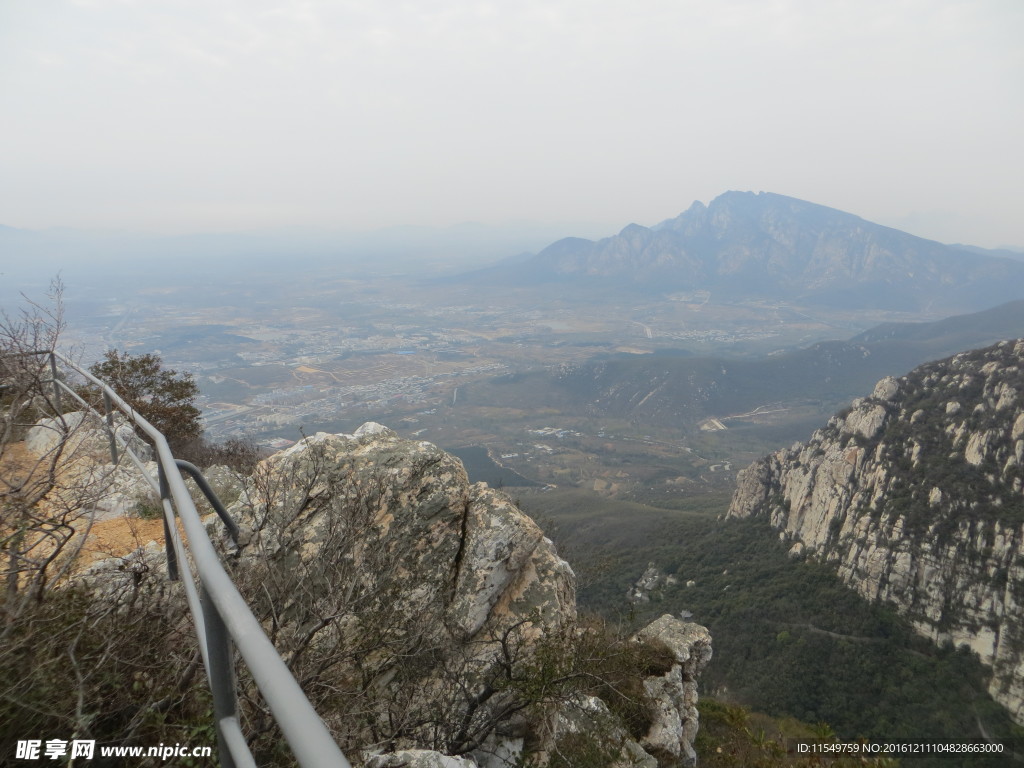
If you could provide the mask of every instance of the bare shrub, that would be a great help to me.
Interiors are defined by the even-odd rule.
[[[3,578],[0,611],[0,741],[6,745],[45,733],[55,738],[92,738],[114,744],[184,740],[183,735],[207,727],[209,706],[202,688],[192,685],[199,662],[192,627],[174,601],[140,600],[141,571],[98,596],[69,582],[93,520],[95,504],[107,490],[109,470],[98,470],[81,436],[91,425],[80,415],[63,413],[72,400],[57,397],[47,356],[35,353],[57,349],[64,326],[61,282],[54,281],[47,304],[28,301],[16,315],[0,312],[0,566]],[[42,421],[51,434],[38,456],[21,442],[31,426]]]

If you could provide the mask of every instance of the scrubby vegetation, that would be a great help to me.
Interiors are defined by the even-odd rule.
[[[137,355],[112,349],[107,351],[103,359],[90,367],[90,373],[111,386],[132,408],[165,436],[174,456],[205,467],[220,463],[248,475],[262,456],[254,441],[242,438],[232,438],[220,443],[210,441],[204,435],[199,408],[195,404],[200,391],[191,374],[167,368],[159,355],[151,353]],[[99,411],[105,408],[98,388],[86,383],[78,392]]]
[[[191,623],[182,614],[137,599],[131,588],[101,601],[82,589],[55,590],[20,614],[17,621],[5,627],[0,647],[0,738],[5,758],[10,758],[16,740],[29,738],[94,739],[100,745],[183,743],[213,745],[212,704],[208,693]]]
[[[829,742],[836,737],[829,725],[822,723],[812,726],[790,717],[772,717],[715,699],[705,699],[700,703],[701,730],[696,740],[702,768],[783,768],[787,766],[831,766],[835,768],[852,768],[856,766],[871,766],[875,768],[897,768],[899,760],[883,757],[866,759],[858,757],[835,758],[799,753],[795,742]]]
[[[182,448],[202,436],[201,411],[194,405],[200,391],[191,375],[166,368],[160,356],[152,353],[136,355],[112,349],[106,352],[104,359],[90,366],[90,373],[109,385],[139,414],[163,434],[174,452],[179,453]]]
[[[139,599],[138,585],[142,572],[129,570],[126,585],[98,601],[88,588],[71,586],[70,578],[78,566],[83,537],[95,522],[90,512],[103,488],[98,475],[68,473],[69,464],[79,459],[74,438],[80,423],[65,416],[52,384],[48,359],[37,351],[56,349],[63,326],[60,283],[55,282],[50,304],[29,304],[17,315],[0,314],[0,564],[3,580],[0,608],[0,761],[11,759],[18,738],[94,738],[101,744],[180,742],[212,739],[209,700],[204,691],[193,629],[180,613]],[[43,456],[30,455],[19,442],[31,425],[45,418],[63,438]]]
[[[586,574],[580,593],[581,605],[638,625],[656,615],[686,611],[712,631],[715,656],[702,675],[701,692],[707,707],[741,705],[773,717],[791,717],[808,724],[827,722],[840,738],[947,740],[952,733],[963,739],[996,738],[1024,753],[1024,733],[985,692],[986,670],[969,651],[937,647],[914,633],[907,621],[887,606],[869,604],[842,583],[827,564],[792,560],[765,521],[715,519],[725,511],[729,499],[721,495],[693,499],[691,504],[676,503],[674,511],[593,501],[583,494],[530,494],[523,495],[526,508],[550,517],[566,555]],[[626,591],[651,561],[677,580],[646,603],[631,605],[625,599]],[[703,765],[746,765],[708,756],[720,745],[712,717],[701,726],[711,726],[701,738]],[[1004,765],[970,757],[964,766]],[[947,768],[957,764],[955,757],[932,761]]]

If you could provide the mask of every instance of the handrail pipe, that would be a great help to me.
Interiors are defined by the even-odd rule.
[[[45,350],[34,353],[48,355],[56,401],[59,409],[62,390],[83,404],[102,421],[111,441],[111,456],[117,464],[118,444],[159,494],[164,515],[164,528],[169,577],[174,581],[181,577],[213,698],[220,762],[227,768],[255,768],[255,762],[239,724],[234,659],[236,647],[301,768],[352,768],[221,563],[182,477],[182,469],[192,477],[224,523],[237,547],[239,529],[196,466],[174,458],[164,435],[135,410],[107,384],[55,351]],[[145,470],[144,463],[116,432],[112,415],[115,407],[151,441],[159,471],[156,480]],[[57,363],[81,376],[102,392],[106,414],[100,414],[58,376]],[[178,535],[177,524],[179,519],[186,533],[187,543]],[[196,571],[193,576],[188,554]]]

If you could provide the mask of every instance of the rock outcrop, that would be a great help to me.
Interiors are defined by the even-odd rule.
[[[389,753],[372,757],[366,763],[366,768],[477,768],[474,760],[444,755],[435,751],[413,749]]]
[[[25,440],[26,448],[37,455],[46,455],[61,446],[66,453],[99,461],[106,461],[110,456],[110,438],[106,426],[98,416],[84,411],[74,411],[64,414],[61,418],[43,419],[28,430]],[[151,448],[138,437],[122,415],[118,412],[114,417],[113,434],[119,449],[127,444],[144,462],[152,457]]]
[[[923,366],[902,378],[880,380],[870,397],[855,401],[849,411],[833,418],[806,443],[776,452],[741,471],[729,516],[766,516],[784,539],[794,542],[792,554],[816,556],[835,563],[842,579],[866,598],[889,601],[906,614],[918,631],[938,642],[970,646],[993,671],[989,692],[1010,711],[1016,722],[1024,723],[1024,384],[1024,342],[1007,342]]]
[[[512,768],[526,755],[550,756],[563,736],[583,730],[603,743],[612,737],[616,767],[637,768],[694,764],[692,741],[697,729],[696,678],[710,656],[710,638],[704,628],[665,617],[629,642],[668,648],[674,660],[665,673],[644,682],[639,698],[653,722],[647,735],[633,735],[572,679],[588,680],[590,670],[572,670],[574,645],[593,636],[577,624],[574,574],[537,525],[503,494],[481,483],[470,484],[460,461],[430,443],[405,440],[383,426],[369,422],[351,435],[316,434],[263,461],[228,508],[242,530],[239,548],[224,545],[224,558],[277,648],[290,663],[328,724],[343,737],[343,748],[359,763],[380,768],[395,766]],[[137,556],[154,562],[127,570],[123,560],[93,567],[85,578],[106,588],[117,579],[157,599],[169,599],[157,548]],[[221,539],[221,521],[210,515],[206,527]]]
[[[390,571],[363,575],[362,579],[410,576],[409,616],[420,606],[430,605],[435,619],[465,639],[506,630],[507,625],[528,620],[540,630],[554,630],[575,618],[575,583],[572,571],[537,525],[502,494],[481,483],[471,485],[459,460],[430,443],[404,440],[380,424],[367,423],[352,435],[317,434],[266,460],[261,470],[273,488],[256,486],[231,508],[239,522],[262,535],[262,547],[301,549],[304,562],[325,557],[324,544],[351,546],[370,566],[372,557],[387,559]],[[320,499],[307,505],[304,515],[283,525],[274,525],[275,512],[286,511],[296,492]],[[343,525],[360,525],[359,542],[351,542]]]
[[[644,687],[651,701],[656,704],[653,714],[653,723],[640,744],[650,753],[660,757],[669,764],[696,765],[697,757],[692,746],[698,730],[699,720],[697,709],[697,682],[701,671],[710,660],[712,654],[711,637],[707,629],[698,624],[683,622],[669,615],[664,615],[637,634],[640,641],[657,641],[670,649],[674,658],[671,668],[662,675],[653,675],[645,679]]]
[[[627,591],[626,598],[631,603],[647,603],[662,596],[665,588],[676,584],[677,580],[675,576],[663,573],[654,563],[649,563],[647,568],[638,580]]]
[[[82,517],[95,514],[95,519],[103,519],[131,512],[152,499],[152,492],[142,483],[137,471],[122,450],[126,445],[144,462],[152,457],[152,449],[137,436],[121,414],[114,416],[114,428],[110,432],[100,417],[84,411],[73,411],[56,418],[42,420],[28,430],[24,443],[27,451],[40,458],[43,463],[55,457],[59,476],[52,497],[69,509],[80,508]],[[119,459],[117,464],[111,463],[111,432],[115,438]],[[156,464],[151,461],[148,465],[151,475],[156,476]]]

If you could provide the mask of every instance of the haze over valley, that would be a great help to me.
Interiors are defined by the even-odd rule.
[[[118,268],[68,284],[69,340],[86,363],[98,359],[109,347],[159,353],[169,366],[193,372],[201,388],[206,431],[213,438],[248,437],[277,448],[317,430],[344,431],[372,418],[448,448],[483,446],[495,460],[534,482],[630,495],[679,494],[730,486],[736,471],[762,453],[797,440],[884,375],[900,375],[919,363],[1024,333],[1024,306],[1020,301],[984,308],[1024,294],[1024,261],[921,240],[844,213],[776,194],[728,193],[651,229],[629,225],[618,235],[597,242],[571,238],[480,270],[465,268],[476,241],[458,247],[439,233],[435,243],[380,246],[374,259],[354,259],[355,251],[304,254],[222,253],[219,258],[172,260],[150,275],[122,257]],[[970,314],[943,320],[955,307]]]
[[[785,554],[760,547],[748,575],[726,580],[703,570],[696,546],[726,554],[768,536],[754,520],[729,534],[716,528],[741,471],[761,456],[803,440],[884,377],[901,376],[922,363],[1024,335],[1024,260],[926,241],[827,208],[777,195],[729,193],[654,228],[629,225],[618,235],[594,241],[571,238],[479,268],[464,251],[407,250],[398,258],[355,259],[321,253],[190,260],[186,267],[148,274],[130,259],[98,278],[67,284],[67,343],[85,364],[99,359],[108,348],[158,353],[169,367],[195,375],[208,439],[252,439],[270,453],[318,431],[351,433],[367,420],[386,424],[403,437],[429,441],[460,456],[471,478],[509,489],[526,510],[546,521],[581,574],[583,603],[607,612],[636,590],[651,611],[677,604],[723,633],[723,648],[733,655],[779,621],[770,606],[764,619],[739,629],[736,610],[715,593],[739,579],[752,595],[763,568],[781,576]],[[871,729],[845,709],[816,704],[801,712],[748,685],[737,700],[765,712],[836,722],[841,729]],[[655,587],[655,602],[638,584],[644,562],[657,585],[674,566],[718,588],[691,594]],[[812,629],[842,637],[852,631],[828,618],[811,589],[793,611]],[[726,661],[706,678],[720,697],[739,680],[766,673],[755,663]],[[985,727],[1009,734],[1009,715],[992,703]],[[985,695],[979,667],[957,670],[976,695]],[[909,633],[886,653],[920,655]],[[936,710],[916,726],[930,733],[942,715]],[[864,616],[861,631],[896,619]],[[810,690],[791,682],[790,695],[812,700]],[[899,705],[885,698],[879,711]]]

